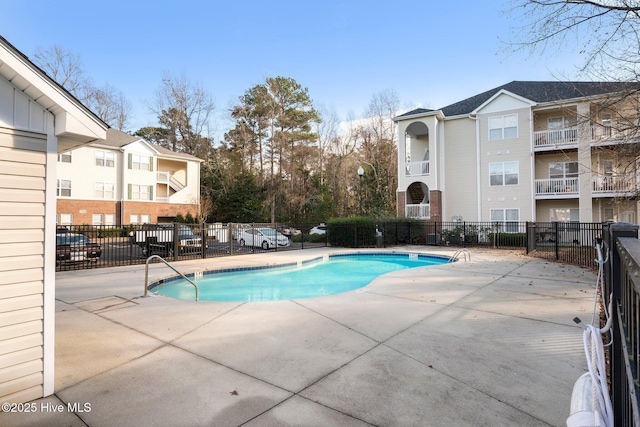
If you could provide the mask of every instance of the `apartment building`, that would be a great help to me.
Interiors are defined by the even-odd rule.
[[[110,128],[105,141],[95,142],[58,155],[57,190],[57,225],[119,225],[170,222],[179,214],[185,216],[190,213],[195,219],[199,212],[200,190],[200,159],[184,153],[177,153],[150,143],[138,137]]]
[[[415,109],[395,118],[398,130],[398,182],[397,199],[398,215],[437,221],[490,221],[504,224],[507,231],[509,222],[523,221],[562,222],[638,221],[637,183],[640,171],[636,151],[640,85],[614,82],[538,82],[514,81],[437,110]]]

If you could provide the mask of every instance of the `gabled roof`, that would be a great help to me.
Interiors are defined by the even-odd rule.
[[[140,137],[136,136],[114,129],[108,129],[106,141],[102,141],[99,145],[104,145],[116,148],[122,148],[136,141],[142,141],[152,149],[162,156],[172,157],[201,162],[200,158],[184,153],[175,152],[171,150],[151,143]]]
[[[58,150],[62,152],[92,141],[104,139],[104,133],[108,126],[69,92],[49,76],[25,55],[11,44],[4,37],[0,36],[0,75],[40,106],[55,115],[56,119],[54,132],[58,138]]]
[[[487,101],[501,91],[507,91],[536,103],[544,103],[561,101],[625,91],[631,89],[635,91],[640,91],[640,83],[616,82],[569,82],[547,81],[513,81],[506,84],[444,107],[440,109],[447,117],[470,114]],[[419,108],[408,112],[398,117],[409,116],[434,111]]]

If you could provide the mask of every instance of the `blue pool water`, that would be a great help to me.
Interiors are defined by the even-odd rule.
[[[217,271],[205,272],[201,279],[187,276],[198,285],[200,301],[267,301],[306,298],[345,292],[366,286],[377,277],[388,272],[410,268],[442,264],[447,262],[449,258],[412,254],[354,254],[352,255],[334,255],[325,260],[321,258],[297,265],[252,269],[233,269],[237,271]],[[182,278],[178,280],[167,279],[161,283],[151,284],[149,288],[151,292],[180,299],[195,300],[195,288]]]

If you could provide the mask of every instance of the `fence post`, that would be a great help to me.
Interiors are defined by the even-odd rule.
[[[559,260],[559,239],[558,228],[559,222],[555,221],[557,222],[554,222],[555,244],[555,259],[558,260]]]
[[[202,229],[201,230],[201,243],[202,259],[206,259],[207,257],[207,250],[208,244],[207,239],[208,235],[208,231],[206,221],[201,224]]]

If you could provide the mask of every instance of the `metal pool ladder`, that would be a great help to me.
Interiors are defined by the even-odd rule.
[[[469,263],[471,260],[471,256],[470,252],[467,249],[463,248],[462,249],[458,249],[450,258],[447,263],[450,263],[458,259],[458,256],[462,254],[464,257],[465,262],[467,262],[467,254]]]
[[[148,269],[150,260],[155,258],[161,261],[184,279],[194,286],[195,290],[195,300],[198,301],[199,299],[199,291],[198,287],[195,283],[173,267],[168,262],[158,255],[152,255],[146,259],[145,274],[144,297],[147,297],[148,291],[147,286],[148,288]]]

